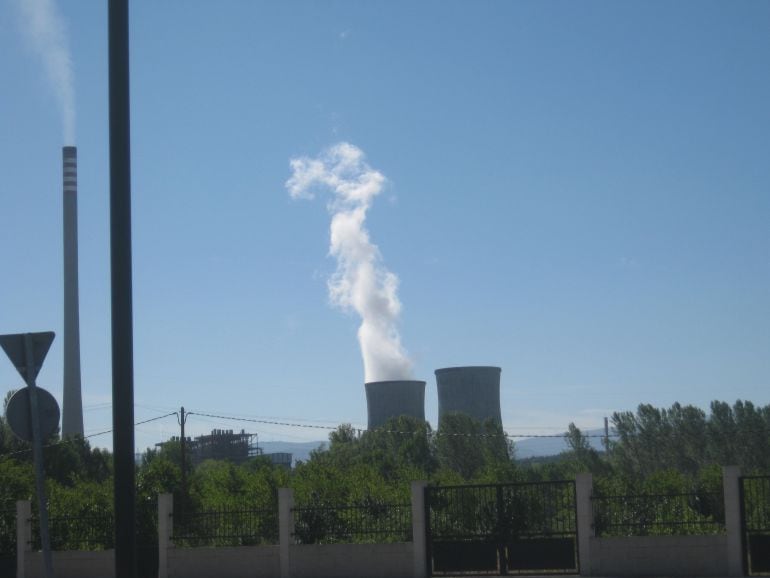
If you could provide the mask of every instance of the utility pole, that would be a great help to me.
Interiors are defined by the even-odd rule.
[[[129,19],[128,0],[108,0],[108,65],[109,111],[110,204],[111,299],[112,351],[113,458],[114,466],[115,578],[137,578],[136,538],[136,522],[134,441],[134,393],[131,222],[129,46]]]
[[[186,502],[187,492],[186,456],[186,448],[185,425],[187,417],[183,405],[180,410],[180,416],[179,421],[181,430],[180,437],[181,470],[181,481],[183,502]]]

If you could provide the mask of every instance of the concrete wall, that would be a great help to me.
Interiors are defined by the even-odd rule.
[[[380,578],[407,577],[413,575],[413,543],[392,543],[390,544],[336,544],[290,545],[290,574],[292,578]]]
[[[412,576],[413,550],[411,542],[388,544],[361,544],[293,545],[289,546],[290,566],[290,577],[295,578],[379,578]],[[279,546],[202,548],[169,548],[168,553],[168,578],[239,578],[247,576],[251,578],[274,578],[281,575]]]
[[[279,525],[280,545],[270,546],[206,548],[175,548],[170,540],[173,499],[168,495],[159,496],[159,578],[235,577],[268,578],[366,578],[405,577],[424,578],[426,569],[424,502],[424,482],[412,483],[413,543],[298,545],[293,543],[292,530],[293,491],[285,488],[279,490]],[[593,532],[591,500],[593,482],[590,474],[579,474],[576,487],[581,575],[626,577],[637,576],[741,576],[739,473],[736,467],[725,467],[724,474],[726,533],[721,535],[687,536],[594,537]],[[53,559],[56,578],[112,578],[114,574],[114,551],[91,552],[54,552]],[[18,550],[17,578],[37,578],[43,576],[42,553],[29,551],[31,503],[17,502],[17,543],[24,546]]]
[[[578,474],[577,479],[577,506],[581,576],[618,576],[742,576],[742,565],[739,482],[740,470],[734,466],[725,466],[723,470],[724,503],[726,515],[725,535],[678,536],[594,537],[592,505],[593,482],[591,474]]]
[[[114,550],[105,550],[103,551],[61,551],[53,552],[53,567],[56,578],[111,578],[115,576],[114,567]],[[27,552],[24,559],[25,569],[25,578],[44,578],[45,574],[43,563],[43,557],[41,552]]]
[[[589,538],[590,568],[581,568],[583,574],[597,576],[728,576],[727,535],[711,536],[666,536]],[[379,544],[290,545],[290,577],[295,578],[377,578],[415,576],[413,543]],[[252,547],[188,548],[168,548],[168,578],[238,578],[246,576],[253,578],[272,578],[280,575],[279,545]],[[114,574],[114,550],[92,552],[54,552],[54,566],[56,578],[112,578]],[[29,578],[44,578],[41,552],[29,552],[25,558],[25,576]]]
[[[280,572],[279,555],[279,546],[234,547],[202,548],[170,548],[167,553],[168,573],[168,578],[239,578],[248,576],[250,578],[273,578],[279,576]]]
[[[581,573],[598,576],[728,576],[727,535],[709,535],[707,536],[657,536],[589,538],[590,556],[590,570],[581,567]]]

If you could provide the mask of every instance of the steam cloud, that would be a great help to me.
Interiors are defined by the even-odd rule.
[[[74,144],[75,132],[75,101],[73,68],[65,25],[55,5],[53,0],[16,0],[21,15],[23,31],[29,39],[34,50],[42,60],[46,74],[56,96],[61,113],[64,142]]]
[[[385,177],[366,163],[363,151],[351,144],[342,142],[326,150],[317,158],[295,158],[290,161],[292,175],[285,184],[292,199],[314,199],[316,192],[327,190],[334,195],[328,205],[332,218],[330,228],[330,254],[337,259],[337,269],[328,282],[329,295],[333,304],[344,310],[354,310],[361,318],[358,336],[367,382],[376,381],[409,379],[411,375],[411,362],[402,346],[397,328],[401,305],[397,295],[398,277],[384,267],[379,249],[371,240],[365,225],[367,213],[374,199],[383,189]]]

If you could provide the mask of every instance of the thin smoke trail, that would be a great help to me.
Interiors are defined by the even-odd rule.
[[[47,78],[55,94],[61,115],[64,143],[75,144],[75,96],[73,67],[65,24],[53,0],[17,0],[23,32],[42,61]]]
[[[326,150],[316,159],[306,157],[291,159],[292,175],[285,184],[293,199],[312,199],[319,191],[329,191],[333,196],[327,207],[332,215],[330,230],[330,253],[337,261],[337,269],[328,282],[329,297],[333,304],[345,310],[354,310],[361,319],[358,335],[364,366],[366,382],[410,379],[412,364],[402,345],[397,327],[401,306],[397,293],[399,280],[397,276],[384,267],[379,249],[372,241],[365,225],[367,214],[375,197],[381,192],[386,181],[385,177],[366,163],[363,151],[351,144],[342,142]]]

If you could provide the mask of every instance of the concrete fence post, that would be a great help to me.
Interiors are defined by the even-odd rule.
[[[31,523],[32,510],[30,501],[25,500],[16,502],[16,530],[17,570],[16,574],[17,578],[25,578],[26,574],[26,553],[31,551],[32,530]]]
[[[424,481],[411,481],[411,488],[412,539],[413,547],[413,578],[425,578],[427,571],[426,525],[425,512],[425,489],[428,484]]]
[[[590,540],[594,535],[593,512],[592,504],[593,482],[592,474],[588,473],[578,473],[576,477],[576,507],[577,523],[578,545],[579,567],[581,576],[591,576],[590,544]]]
[[[292,536],[294,531],[292,510],[294,506],[294,499],[293,490],[289,488],[279,488],[279,542],[280,578],[290,578],[291,574],[290,561],[290,546],[292,542]]]
[[[168,578],[168,549],[174,546],[171,539],[173,534],[173,494],[167,493],[158,495],[158,548],[159,546],[158,578]]]
[[[743,569],[742,535],[741,520],[740,479],[741,474],[739,466],[723,466],[723,484],[726,532],[727,536],[727,552],[728,576],[743,576]]]

